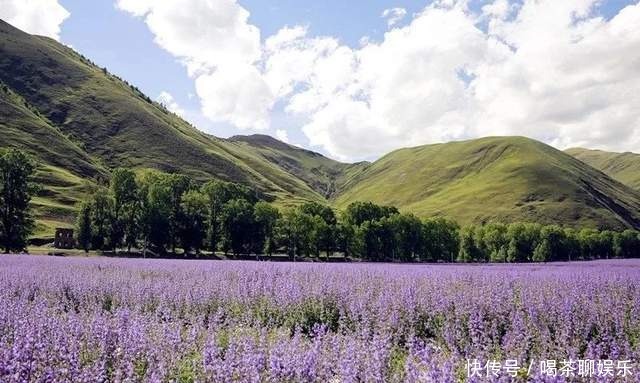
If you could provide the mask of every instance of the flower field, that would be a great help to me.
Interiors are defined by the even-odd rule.
[[[337,264],[142,260],[93,258],[64,258],[23,256],[0,256],[0,382],[401,382],[528,381],[547,382],[592,381],[640,381],[635,364],[640,354],[640,262],[631,260],[544,265],[435,265]],[[541,369],[541,361],[557,361],[557,373]],[[579,375],[586,361],[593,361],[593,375]]]

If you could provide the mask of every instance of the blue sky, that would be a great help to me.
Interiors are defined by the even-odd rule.
[[[200,102],[195,95],[194,85],[183,66],[170,54],[154,43],[154,37],[142,20],[134,18],[117,8],[112,0],[60,0],[61,5],[72,14],[61,27],[61,41],[70,45],[93,61],[137,86],[151,97],[156,98],[163,91],[169,92],[183,108],[192,110],[195,116]],[[278,1],[244,0],[238,2],[250,12],[249,22],[259,27],[263,39],[276,33],[284,26],[307,25],[313,35],[336,37],[349,46],[357,47],[361,38],[367,35],[373,39],[381,39],[386,29],[386,21],[380,16],[386,8],[404,7],[410,15],[423,9],[426,3],[422,1],[371,0],[343,1],[333,0],[312,2],[288,0]],[[230,124],[212,122],[203,117],[194,116],[196,124],[219,136],[226,136],[245,133],[236,129]],[[292,127],[289,134],[292,140],[304,145],[306,140],[300,131]],[[289,124],[295,123],[295,119],[279,117],[276,110],[276,123]]]
[[[640,5],[638,0],[437,0],[433,1],[385,0],[356,1],[176,0],[31,0],[0,0],[0,17],[28,32],[53,36],[168,105],[202,130],[225,138],[234,134],[267,133],[343,160],[372,159],[399,147],[495,135],[525,135],[561,148],[580,146],[619,151],[640,151]]]

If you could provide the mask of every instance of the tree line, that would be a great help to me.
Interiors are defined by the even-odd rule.
[[[421,219],[410,213],[400,213],[396,207],[377,205],[371,202],[354,202],[338,213],[328,206],[315,202],[309,202],[293,207],[279,208],[261,199],[257,193],[242,185],[216,180],[199,183],[185,175],[146,171],[138,174],[128,169],[114,169],[108,185],[100,188],[79,205],[75,233],[78,247],[85,250],[115,251],[122,250],[161,255],[180,252],[187,254],[211,254],[215,252],[237,255],[262,255],[285,254],[294,260],[299,257],[329,258],[334,254],[371,261],[434,262],[531,262],[562,261],[636,257],[640,255],[640,234],[635,230],[616,231],[587,229],[579,230],[552,225],[524,223],[473,225],[461,227],[453,221],[442,218]],[[38,188],[30,181],[36,166],[24,153],[10,149],[0,156],[0,245],[5,252],[24,251],[35,224],[29,209],[29,201]]]
[[[371,202],[354,202],[338,215],[331,207],[315,202],[308,202],[295,207],[280,209],[260,199],[249,189],[241,185],[215,180],[200,185],[183,175],[148,172],[140,176],[128,169],[115,169],[108,190],[99,192],[81,206],[77,225],[78,241],[85,250],[94,249],[140,248],[145,252],[150,248],[155,253],[175,252],[178,247],[186,253],[199,253],[203,250],[238,255],[283,253],[294,259],[298,257],[328,257],[338,254],[370,261],[433,262],[537,262],[583,260],[633,257],[640,254],[640,235],[634,230],[616,231],[587,229],[578,230],[559,226],[524,223],[473,225],[460,227],[453,221],[442,218],[421,219],[410,213],[400,213],[396,207],[377,205]]]

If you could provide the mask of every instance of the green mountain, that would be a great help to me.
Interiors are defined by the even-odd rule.
[[[244,143],[248,149],[256,152],[266,160],[276,165],[302,180],[327,199],[334,197],[341,193],[349,182],[370,164],[366,162],[362,162],[351,164],[339,162],[326,157],[321,154],[282,142],[268,135],[255,134],[247,136],[240,135],[229,138],[235,142]]]
[[[554,148],[531,139],[520,137],[492,137],[475,140],[423,146],[397,150],[376,161],[358,176],[353,185],[336,199],[336,206],[343,207],[354,200],[369,200],[379,203],[394,205],[422,216],[450,216],[462,223],[477,223],[493,221],[529,221],[580,226],[613,227],[619,228],[640,225],[640,193],[606,176],[597,170]]]
[[[3,87],[0,146],[26,148],[47,166],[54,166],[57,173],[66,170],[65,178],[77,177],[73,183],[90,183],[108,175],[106,169],[122,166],[137,168],[152,168],[170,172],[182,172],[201,180],[213,178],[249,184],[269,199],[280,201],[324,200],[323,193],[276,164],[267,160],[243,143],[217,138],[203,133],[150,99],[131,85],[95,65],[71,49],[49,38],[29,35],[0,20],[0,82]],[[43,193],[38,197],[48,205],[67,208],[69,214],[37,214],[41,222],[70,223],[75,198],[71,200],[67,193],[55,193],[60,182],[45,178]],[[41,172],[55,174],[44,167]]]
[[[496,220],[559,223],[576,226],[615,227],[640,226],[640,193],[612,179],[581,161],[539,142],[523,138],[491,138],[397,150],[372,163],[345,164],[264,135],[239,136],[223,139],[203,133],[143,94],[138,89],[94,64],[71,49],[49,38],[29,35],[0,20],[0,148],[17,147],[28,151],[39,161],[38,182],[44,186],[34,202],[39,225],[37,237],[50,238],[54,227],[71,225],[78,201],[90,191],[108,179],[110,170],[120,166],[185,173],[201,181],[213,178],[244,183],[279,205],[289,205],[311,200],[333,204],[340,209],[356,199],[394,205],[422,216],[448,216],[464,223]]]
[[[611,177],[637,190],[640,190],[640,154],[633,153],[629,152],[621,153],[610,152],[598,150],[593,150],[581,148],[573,148],[565,151],[567,153],[595,168],[600,170]]]

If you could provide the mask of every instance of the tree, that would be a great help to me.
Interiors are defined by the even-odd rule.
[[[507,250],[508,246],[507,235],[507,226],[499,223],[491,223],[484,227],[483,238],[484,248],[488,253],[488,259],[492,262],[507,262]]]
[[[141,201],[140,224],[140,229],[143,245],[143,256],[146,256],[147,249],[150,247],[159,252],[164,253],[169,242],[169,235],[170,229],[169,218],[171,210],[171,192],[167,184],[164,180],[164,175],[155,172],[151,172],[142,177],[139,193],[139,200]]]
[[[232,199],[223,206],[221,217],[222,217],[223,239],[223,249],[226,253],[231,249],[235,255],[243,253],[248,253],[250,242],[254,234],[254,224],[253,205],[248,201],[244,199]]]
[[[314,231],[312,232],[314,252],[318,257],[320,252],[324,251],[327,257],[332,253],[335,246],[336,238],[336,231],[337,219],[333,210],[328,206],[320,204],[316,202],[309,202],[300,206],[300,212],[308,215],[312,217],[314,221],[312,227]]]
[[[15,149],[11,149],[0,156],[0,246],[7,252],[14,251],[18,252],[26,249],[28,238],[35,226],[29,205],[32,197],[38,189],[31,181],[35,168],[35,163],[24,153]]]
[[[256,248],[260,251],[269,256],[275,251],[277,246],[276,241],[276,226],[278,221],[281,217],[280,213],[277,208],[266,202],[260,201],[255,204],[254,209],[254,219],[256,226]]]
[[[93,196],[91,215],[92,239],[92,247],[95,249],[104,250],[108,246],[115,247],[111,243],[117,236],[113,234],[113,229],[112,231],[114,221],[113,214],[113,201],[107,193],[99,192]]]
[[[507,238],[509,241],[507,252],[507,262],[526,262],[532,260],[533,254],[534,251],[539,242],[540,229],[541,229],[540,225],[525,223],[513,223],[508,226],[507,233]]]
[[[394,232],[396,247],[398,248],[393,251],[401,261],[407,262],[414,261],[424,246],[423,243],[423,239],[422,222],[415,216],[411,214],[398,214],[392,216],[388,219],[392,226]]]
[[[422,235],[423,239],[422,259],[432,261],[443,261],[454,262],[459,252],[459,226],[453,221],[442,218],[424,220],[422,229],[423,233]]]
[[[614,246],[615,256],[622,258],[636,258],[640,257],[640,233],[633,230],[628,229],[620,233],[616,233],[614,237]]]
[[[114,251],[121,245],[126,237],[126,243],[129,253],[132,246],[136,245],[136,240],[138,236],[138,219],[139,211],[138,188],[136,181],[136,174],[131,170],[122,168],[118,168],[113,171],[110,183],[110,191],[113,201],[113,216],[114,224],[112,228],[112,244]]]
[[[468,226],[463,228],[460,232],[460,239],[459,254],[457,260],[459,262],[464,262],[464,263],[477,261],[482,259],[481,251],[476,240],[476,228],[473,226]]]
[[[170,197],[169,204],[169,214],[168,218],[169,228],[169,237],[168,239],[170,247],[173,253],[175,253],[178,242],[180,242],[179,234],[180,228],[184,223],[182,222],[184,218],[182,208],[182,197],[187,191],[191,189],[192,184],[191,180],[188,176],[179,174],[169,174],[164,177],[164,179],[168,188]]]
[[[278,230],[287,252],[291,259],[295,261],[296,256],[309,255],[315,252],[315,239],[317,235],[317,228],[315,224],[319,221],[315,217],[301,211],[301,209],[287,209],[279,223]]]
[[[186,192],[182,197],[183,224],[181,228],[181,244],[186,254],[192,249],[198,254],[203,245],[206,234],[207,204],[207,199],[205,195],[195,190],[191,190]]]
[[[78,245],[87,253],[91,247],[92,239],[92,205],[90,201],[83,201],[80,206],[78,215],[76,218],[76,237]]]
[[[399,213],[397,208],[389,206],[381,206],[377,205],[372,202],[364,202],[356,201],[347,206],[347,207],[343,214],[343,222],[356,226],[359,226],[366,222],[376,221],[389,216]]]
[[[228,202],[234,199],[243,199],[252,204],[258,201],[255,196],[248,188],[241,185],[217,180],[212,180],[204,184],[201,189],[203,194],[206,195],[208,203],[208,215],[207,219],[208,233],[207,232],[209,247],[210,251],[216,251],[220,241],[221,234],[221,217],[223,206]]]

